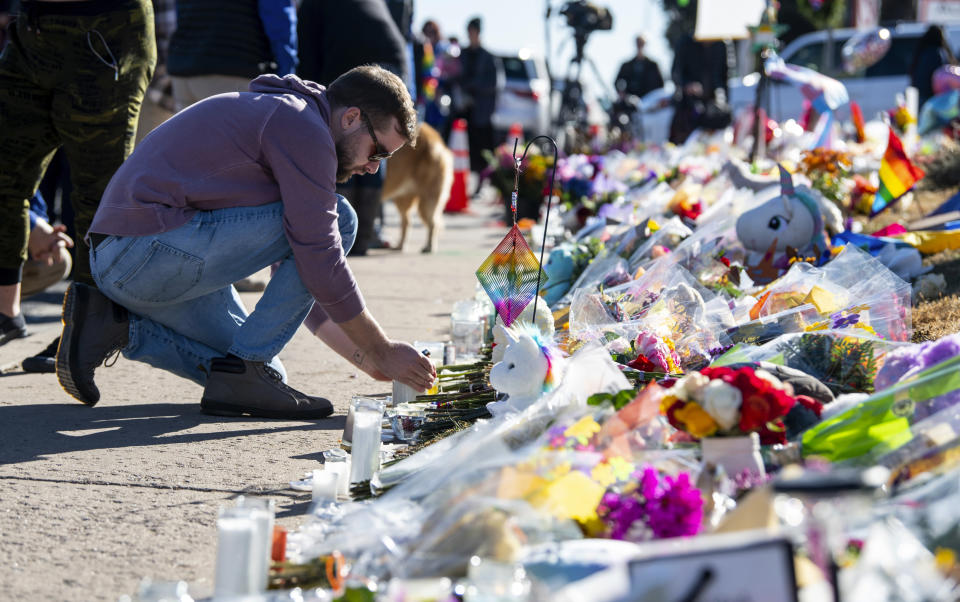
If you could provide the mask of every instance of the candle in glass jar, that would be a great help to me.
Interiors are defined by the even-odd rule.
[[[265,591],[268,580],[271,548],[275,511],[275,501],[266,498],[245,496],[239,496],[236,503],[237,508],[249,509],[256,526],[256,539],[253,544],[253,557],[251,561],[251,570],[254,580],[255,591],[260,592]]]
[[[381,428],[383,408],[382,402],[378,407],[374,404],[358,403],[354,409],[354,419],[351,454],[351,464],[350,483],[369,480],[375,471],[379,469],[381,440]]]
[[[217,523],[218,538],[215,577],[215,596],[227,596],[248,595],[258,593],[256,580],[252,570],[251,559],[255,556],[254,552],[258,538],[257,525],[250,509],[240,508],[222,508]]]
[[[338,489],[338,474],[332,470],[318,469],[313,471],[312,478],[312,501],[315,503],[324,503],[336,500]]]

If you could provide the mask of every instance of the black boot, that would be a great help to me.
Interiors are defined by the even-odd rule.
[[[331,402],[323,398],[308,396],[283,383],[280,374],[272,367],[262,362],[249,361],[233,356],[213,359],[201,402],[201,411],[207,414],[226,416],[250,415],[258,417],[292,419],[312,419],[329,417],[334,411]]]
[[[127,310],[106,297],[94,287],[74,282],[67,290],[64,301],[62,318],[64,326],[56,358],[56,368],[58,380],[66,392],[87,405],[94,405],[99,401],[100,393],[94,382],[94,371],[107,358],[127,345],[129,341],[129,323]]]

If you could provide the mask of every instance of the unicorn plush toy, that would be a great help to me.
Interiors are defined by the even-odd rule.
[[[494,332],[508,342],[502,359],[492,367],[489,379],[491,384],[498,392],[507,394],[507,400],[487,403],[488,410],[495,416],[522,411],[536,401],[545,392],[553,389],[559,381],[562,360],[559,350],[541,336],[538,330],[527,325],[516,330],[497,325]]]
[[[758,207],[742,214],[736,222],[736,234],[746,249],[759,256],[772,251],[781,255],[790,247],[804,255],[819,256],[829,249],[825,232],[822,207],[814,191],[805,186],[794,186],[790,173],[780,165],[781,194]]]
[[[536,304],[536,326],[542,339],[551,339],[555,331],[555,325],[553,315],[542,298]],[[502,319],[498,314],[493,331],[494,343],[492,354],[492,359],[495,363],[501,361],[509,342]],[[533,322],[535,305],[532,301],[524,309],[510,326],[515,329],[522,325],[528,326]]]

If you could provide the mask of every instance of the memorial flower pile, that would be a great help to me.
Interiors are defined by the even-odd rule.
[[[739,436],[757,432],[763,444],[786,443],[783,418],[796,403],[791,388],[766,371],[749,367],[735,368],[725,367],[711,367],[692,373],[676,382],[661,402],[661,411],[673,426],[697,438],[717,436]]]

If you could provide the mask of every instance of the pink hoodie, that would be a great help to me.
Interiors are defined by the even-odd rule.
[[[197,211],[267,204],[282,200],[284,207],[284,228],[302,280],[317,302],[308,320],[313,328],[329,316],[338,323],[359,315],[365,304],[342,251],[337,222],[335,183],[337,160],[334,141],[329,127],[330,109],[324,86],[292,76],[263,75],[251,82],[250,92],[221,94],[202,101],[181,112],[149,134],[114,175],[105,192],[89,232],[127,236],[149,235],[172,230],[188,222]]]

